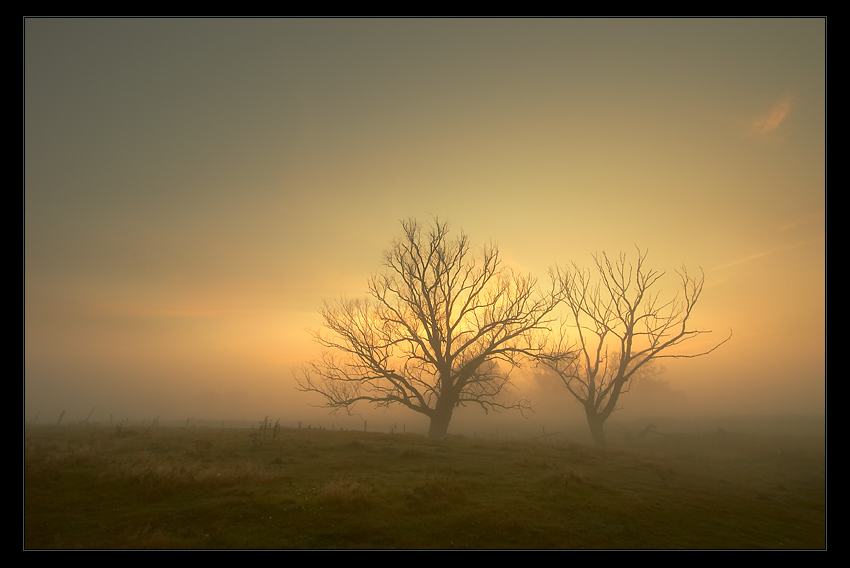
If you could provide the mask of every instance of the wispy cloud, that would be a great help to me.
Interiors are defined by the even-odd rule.
[[[773,132],[786,120],[792,109],[796,104],[796,98],[788,92],[767,111],[768,112],[753,119],[749,122],[748,127],[751,133],[757,135],[766,135]]]
[[[781,225],[777,227],[777,231],[784,231],[802,226],[808,224],[817,222],[824,218],[824,212],[818,212],[798,217],[787,223]]]
[[[822,236],[814,239],[810,239],[760,252],[741,258],[729,263],[714,268],[711,270],[719,270],[742,264],[767,256],[786,251],[798,248],[805,245],[823,242],[824,238]]]

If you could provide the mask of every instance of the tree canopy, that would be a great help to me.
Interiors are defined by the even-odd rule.
[[[559,287],[541,293],[534,277],[519,274],[502,264],[497,246],[488,244],[476,255],[464,233],[451,240],[448,224],[437,219],[426,231],[414,220],[402,221],[403,233],[384,253],[384,271],[369,278],[367,298],[326,301],[321,312],[324,330],[313,333],[316,341],[322,348],[322,355],[295,372],[300,390],[322,394],[325,407],[350,410],[358,401],[382,406],[401,405],[430,417],[429,437],[444,437],[456,406],[475,403],[486,410],[508,408],[529,409],[527,401],[504,402],[501,396],[510,382],[509,370],[543,353],[554,310],[562,298]]]
[[[703,290],[704,274],[693,276],[683,267],[677,271],[680,281],[679,292],[669,299],[663,299],[658,285],[665,272],[651,269],[645,265],[646,253],[638,249],[636,261],[630,262],[624,252],[612,261],[605,253],[594,255],[595,270],[580,269],[575,263],[565,268],[554,268],[551,273],[559,283],[567,313],[558,341],[538,357],[538,361],[556,373],[565,387],[584,408],[592,436],[597,443],[605,443],[603,424],[617,408],[619,397],[628,390],[632,380],[654,362],[666,358],[694,358],[709,354],[730,339],[731,335],[708,349],[692,353],[678,352],[674,348],[711,331],[692,327],[691,316]]]

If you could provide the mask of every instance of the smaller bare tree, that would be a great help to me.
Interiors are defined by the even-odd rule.
[[[294,371],[300,390],[322,394],[326,408],[347,410],[360,401],[382,406],[401,405],[431,418],[429,437],[444,437],[454,410],[458,405],[476,404],[487,410],[497,408],[528,409],[526,401],[504,402],[499,398],[510,381],[507,371],[526,358],[540,355],[553,318],[551,314],[561,299],[554,282],[548,294],[541,294],[533,277],[520,275],[502,265],[497,247],[488,245],[476,256],[463,232],[455,239],[448,238],[448,225],[437,220],[426,233],[416,221],[403,222],[403,235],[384,253],[384,272],[369,279],[368,299],[327,302],[321,313],[327,333],[314,333],[314,339],[324,349],[320,358]]]
[[[660,299],[660,290],[655,289],[664,273],[645,267],[646,252],[638,250],[637,261],[629,263],[624,252],[613,262],[605,253],[594,255],[596,279],[591,277],[591,271],[581,269],[574,263],[568,268],[553,268],[552,275],[560,284],[568,314],[562,325],[560,336],[553,348],[538,356],[538,361],[556,373],[572,396],[583,405],[593,439],[600,444],[605,444],[604,423],[617,408],[619,397],[630,389],[632,381],[655,361],[665,358],[696,358],[712,352],[731,338],[732,334],[709,349],[695,353],[678,353],[674,348],[711,331],[690,328],[692,312],[703,290],[704,274],[693,278],[684,267],[677,270],[681,283],[681,291],[668,301]],[[573,330],[577,338],[567,336],[568,330]]]

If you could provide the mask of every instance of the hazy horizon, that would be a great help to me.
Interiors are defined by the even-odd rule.
[[[664,361],[664,372],[636,383],[612,419],[627,421],[646,416],[819,416],[825,414],[825,19],[145,19],[25,18],[24,420],[51,423],[65,410],[64,422],[116,420],[261,420],[264,416],[329,425],[340,419],[308,406],[322,400],[296,390],[291,370],[319,352],[306,329],[322,325],[318,311],[325,299],[364,297],[369,276],[381,270],[381,256],[409,217],[428,224],[437,215],[468,235],[474,249],[495,241],[506,265],[546,282],[548,267],[575,262],[590,269],[593,253],[648,250],[647,266],[668,272],[663,291],[675,294],[677,267],[705,273],[705,288],[692,318],[696,327],[715,331],[693,350],[734,334],[731,341],[705,358]],[[516,371],[514,396],[528,396],[537,407],[529,426],[583,421],[582,407],[527,368]],[[387,414],[363,404],[351,420],[414,424],[427,419],[402,409]],[[457,430],[521,418],[489,416],[470,406],[454,413]]]

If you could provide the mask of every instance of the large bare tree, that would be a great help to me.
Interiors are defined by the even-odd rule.
[[[509,372],[525,358],[541,356],[554,309],[560,299],[557,287],[541,294],[533,277],[520,275],[502,265],[496,245],[486,245],[480,254],[474,254],[465,233],[450,240],[448,224],[437,220],[425,230],[414,220],[402,222],[403,233],[384,254],[384,272],[369,279],[367,299],[326,301],[321,313],[325,330],[313,333],[323,355],[294,372],[300,389],[323,395],[325,407],[348,410],[361,400],[382,407],[398,404],[430,417],[429,437],[445,437],[455,406],[473,403],[487,409],[514,408],[523,411],[529,407],[525,401],[505,402],[501,396],[509,382]]]
[[[612,261],[605,253],[593,256],[596,264],[594,271],[580,269],[575,263],[566,268],[553,268],[552,275],[560,284],[567,311],[566,321],[562,322],[560,338],[552,348],[538,356],[538,361],[555,372],[571,395],[583,405],[593,439],[600,444],[605,444],[604,423],[616,409],[620,396],[629,390],[631,382],[658,360],[666,358],[694,358],[708,354],[730,339],[732,335],[709,348],[695,353],[682,352],[677,347],[711,331],[692,328],[691,316],[703,289],[705,275],[691,276],[684,267],[676,271],[680,279],[679,292],[670,299],[662,299],[658,285],[665,272],[650,269],[645,266],[646,253],[638,249],[636,261],[630,263],[624,253]]]

